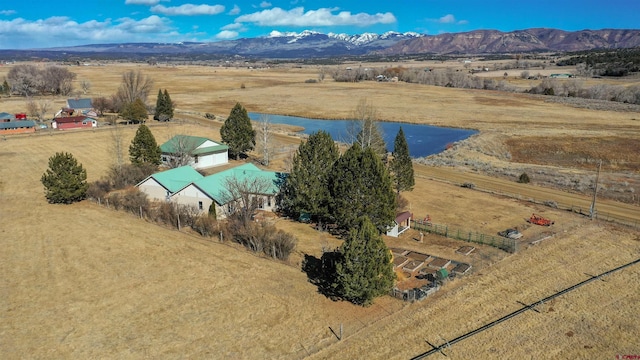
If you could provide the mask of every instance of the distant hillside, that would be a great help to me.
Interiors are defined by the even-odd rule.
[[[445,54],[459,53],[464,54],[480,54],[549,51],[580,51],[598,49],[632,48],[640,46],[640,30],[619,30],[615,29],[593,30],[586,30],[571,32],[555,29],[537,28],[510,32],[502,32],[494,30],[479,30],[461,33],[450,33],[404,40],[377,53],[388,55],[400,55],[426,53]]]
[[[0,50],[0,57],[5,58],[45,57],[50,59],[63,58],[73,55],[108,59],[121,58],[146,58],[154,56],[162,56],[187,59],[200,59],[235,56],[280,59],[311,58],[321,58],[368,55],[372,54],[389,56],[427,53],[438,54],[490,54],[544,51],[580,51],[596,49],[611,49],[640,47],[640,30],[618,30],[610,29],[569,32],[555,29],[537,28],[510,32],[504,32],[493,30],[482,30],[460,33],[451,33],[435,35],[426,35],[410,32],[406,33],[390,32],[380,34],[368,33],[353,35],[331,33],[327,34],[311,31],[284,33],[274,31],[269,36],[214,42],[146,43],[97,44],[60,48],[21,50]]]

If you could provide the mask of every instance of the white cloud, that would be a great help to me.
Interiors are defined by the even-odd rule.
[[[469,22],[465,20],[456,20],[455,16],[451,14],[446,14],[448,15],[443,16],[436,20],[436,22],[443,24],[466,24]]]
[[[298,26],[302,27],[309,26],[367,26],[375,24],[387,24],[397,22],[395,17],[391,12],[372,14],[363,13],[353,14],[347,11],[344,11],[334,14],[335,9],[322,8],[305,12],[303,7],[298,7],[287,11],[277,7],[269,9],[254,13],[240,16],[234,21],[253,23],[260,26]]]
[[[244,26],[240,23],[234,23],[226,25],[221,28],[223,30],[236,30],[244,28],[242,27]]]
[[[239,14],[241,10],[239,6],[238,5],[234,5],[234,6],[228,13],[228,15],[235,15]]]
[[[115,20],[107,19],[103,21],[90,20],[81,24],[66,17],[53,17],[33,21],[19,18],[8,21],[0,21],[0,41],[4,48],[40,48],[77,45],[97,43],[139,42],[152,41],[173,41],[181,38],[181,35],[175,32],[169,19],[160,17],[155,15],[139,20],[128,18],[123,18]]]
[[[185,4],[175,7],[166,7],[162,5],[157,5],[150,8],[152,12],[160,13],[166,15],[172,16],[176,16],[209,15],[215,15],[221,13],[225,10],[225,7],[221,5],[203,5]]]
[[[0,15],[12,15],[16,13],[16,11],[14,10],[0,10]]]
[[[215,36],[218,39],[228,40],[229,39],[233,39],[237,37],[238,37],[239,33],[235,31],[225,30],[223,30]]]
[[[455,18],[454,15],[450,14],[448,14],[444,16],[440,18],[439,17],[439,22],[442,23],[453,23],[455,22]]]
[[[137,5],[147,5],[149,6],[158,4],[161,1],[159,0],[125,0],[125,4],[130,5],[128,4]]]
[[[266,1],[262,1],[260,4],[260,7],[263,8],[267,8],[272,6],[272,3]]]

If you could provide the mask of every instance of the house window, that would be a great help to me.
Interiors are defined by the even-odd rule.
[[[194,158],[194,163],[196,163],[197,165],[198,161],[198,155],[195,155]]]
[[[258,207],[261,209],[265,208],[264,207],[264,198],[260,197],[258,200]]]
[[[200,201],[198,203],[198,208],[199,210],[203,210],[203,203],[204,202]]]
[[[267,206],[269,207],[273,206],[271,204],[271,196],[268,196],[267,199]]]
[[[162,156],[162,162],[167,162],[168,161],[166,156]]]

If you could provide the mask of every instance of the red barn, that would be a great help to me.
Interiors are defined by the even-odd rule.
[[[98,126],[96,120],[89,118],[85,116],[73,116],[71,117],[65,117],[57,118],[53,119],[52,124],[52,128],[62,130],[82,128],[93,128]]]

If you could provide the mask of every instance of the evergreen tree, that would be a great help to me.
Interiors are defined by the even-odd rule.
[[[253,149],[256,143],[256,131],[253,130],[251,122],[246,110],[240,103],[237,103],[224,123],[220,130],[222,141],[229,146],[229,153],[237,159],[238,159],[239,155]]]
[[[135,136],[129,148],[130,161],[135,165],[139,166],[149,164],[156,166],[161,163],[161,151],[153,135],[147,126],[143,124],[139,126]]]
[[[154,120],[160,120],[160,114],[162,114],[164,110],[165,102],[164,95],[161,89],[159,89],[157,97],[155,111],[154,116]]]
[[[119,115],[124,119],[133,121],[135,123],[145,122],[147,118],[148,114],[146,107],[143,101],[139,97],[131,103],[126,104],[121,111]]]
[[[367,217],[358,218],[359,225],[352,229],[340,249],[340,258],[336,265],[336,270],[334,288],[339,296],[355,304],[367,306],[371,304],[374,298],[388,293],[393,286],[396,278],[391,259],[391,254],[373,223]]]
[[[330,211],[336,224],[342,229],[351,229],[360,217],[367,216],[380,232],[386,232],[387,228],[392,225],[395,218],[395,197],[390,176],[380,157],[370,148],[362,149],[359,144],[355,142],[336,162],[330,174],[329,181],[329,188],[332,200],[330,206]]]
[[[174,104],[166,88],[164,91],[164,99],[165,103],[164,110],[164,115],[165,113],[167,117],[168,115],[168,120],[173,119],[174,115]]]
[[[159,90],[156,103],[156,107],[154,115],[154,120],[167,121],[173,118],[174,114],[174,106],[169,94],[166,88],[163,93],[161,89]]]
[[[321,130],[309,136],[306,142],[301,143],[293,158],[292,170],[286,178],[279,194],[278,201],[280,209],[289,216],[297,219],[301,213],[305,212],[310,214],[313,220],[324,221],[329,218],[329,203],[330,196],[328,186],[328,180],[331,169],[339,156],[339,149],[329,133]]]
[[[41,181],[45,188],[45,195],[49,203],[57,203],[68,204],[83,200],[86,196],[87,190],[89,186],[86,181],[87,177],[86,171],[70,153],[57,153],[49,159],[49,167],[41,177]]]
[[[403,191],[409,191],[413,189],[415,182],[413,166],[409,151],[408,146],[402,127],[400,128],[394,142],[393,158],[390,165],[390,169],[392,174],[395,188],[398,195]]]
[[[11,93],[11,88],[6,79],[5,79],[2,85],[2,93],[7,95]]]

